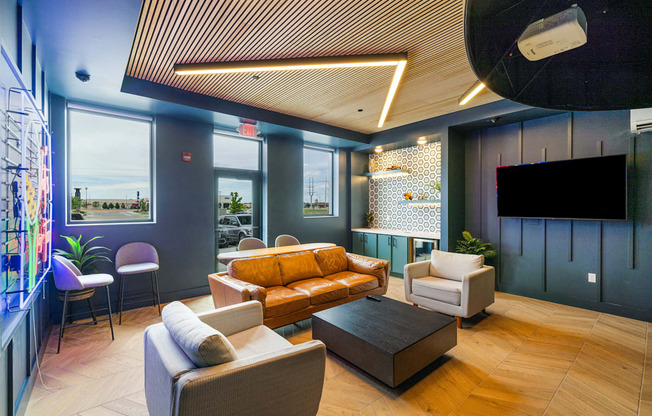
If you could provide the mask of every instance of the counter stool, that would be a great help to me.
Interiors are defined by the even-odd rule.
[[[126,244],[119,248],[116,254],[115,263],[116,270],[120,278],[120,283],[118,307],[119,317],[119,325],[121,325],[123,304],[135,303],[143,300],[132,300],[128,302],[124,302],[124,293],[125,277],[128,275],[150,273],[151,293],[154,304],[158,306],[159,316],[161,313],[160,300],[157,273],[159,266],[159,260],[157,251],[151,244],[143,242],[135,242]]]
[[[59,331],[59,335],[57,353],[60,353],[61,341],[64,334],[64,329],[81,325],[96,324],[102,321],[108,320],[110,324],[112,340],[114,340],[114,336],[109,289],[109,285],[114,281],[113,276],[109,274],[97,274],[83,275],[75,265],[69,260],[64,257],[55,255],[53,258],[53,266],[55,286],[58,290],[63,292],[63,305],[61,323]],[[69,325],[65,325],[68,302],[72,301],[77,300],[88,299],[91,307],[91,313],[93,317],[93,321]],[[95,288],[103,286],[106,288],[107,301],[108,307],[108,318],[98,320],[92,307],[89,294],[94,293]]]

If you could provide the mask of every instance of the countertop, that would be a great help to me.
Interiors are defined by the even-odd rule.
[[[359,232],[379,234],[411,237],[429,239],[440,239],[440,233],[425,232],[415,231],[409,231],[389,229],[373,228],[353,228],[352,231],[355,232]]]

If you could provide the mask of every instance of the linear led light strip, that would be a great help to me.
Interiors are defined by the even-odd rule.
[[[398,53],[396,54],[386,54],[364,55],[342,56],[264,60],[239,61],[208,63],[197,63],[175,64],[174,70],[177,75],[196,75],[219,74],[276,71],[317,69],[346,68],[367,67],[397,66],[384,104],[378,124],[379,128],[383,126],[395,95],[407,61],[407,53]]]
[[[478,80],[471,85],[471,86],[460,98],[458,101],[458,105],[462,106],[469,102],[472,98],[476,96],[481,90],[485,88],[485,84]]]

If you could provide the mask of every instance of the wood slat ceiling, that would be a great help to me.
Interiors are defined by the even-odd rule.
[[[202,94],[317,121],[365,133],[370,133],[460,110],[457,100],[476,79],[467,61],[463,33],[463,1],[373,0],[236,0],[232,1],[200,0],[144,0],[126,71],[126,75]],[[408,52],[408,63],[385,125],[379,130],[377,124],[395,67],[361,68],[183,76],[176,75],[173,70],[174,63],[210,62],[388,53]],[[466,106],[479,105],[501,99],[496,95],[486,92]]]

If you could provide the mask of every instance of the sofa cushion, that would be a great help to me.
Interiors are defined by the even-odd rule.
[[[292,344],[274,331],[263,325],[259,325],[234,334],[228,337],[229,340],[237,352],[239,359],[245,359],[249,357],[266,353],[275,352],[292,346]]]
[[[434,276],[462,281],[464,276],[483,267],[484,262],[484,256],[480,255],[474,255],[448,252],[436,250],[432,250],[431,261],[430,274]]]
[[[438,277],[429,276],[412,280],[412,291],[415,295],[455,305],[460,305],[462,285],[461,281],[438,278]]]
[[[278,262],[275,256],[266,256],[236,260],[231,261],[228,266],[228,275],[239,280],[251,283],[263,287],[282,286],[283,282]]]
[[[306,308],[310,306],[310,299],[308,295],[304,293],[281,286],[274,286],[266,289],[267,295],[265,304],[264,317],[269,317],[278,316],[297,311]]]
[[[323,274],[312,251],[307,251],[276,256],[279,264],[283,282],[283,286],[293,282],[318,277],[323,277]]]
[[[347,286],[341,283],[323,278],[312,278],[295,282],[288,285],[288,288],[304,293],[310,296],[310,304],[313,305],[321,304],[348,297],[349,292]]]
[[[377,277],[371,275],[358,273],[347,271],[336,273],[325,276],[326,279],[339,282],[343,284],[349,288],[349,294],[352,295],[375,289],[379,287],[379,281]]]
[[[223,334],[201,321],[194,312],[182,303],[175,301],[164,307],[162,313],[162,319],[164,325],[176,343],[193,362],[198,367],[206,367],[232,361],[238,358],[235,349]]]
[[[320,249],[314,251],[316,259],[325,277],[326,276],[348,270],[348,261],[344,247],[331,247],[333,248]]]

